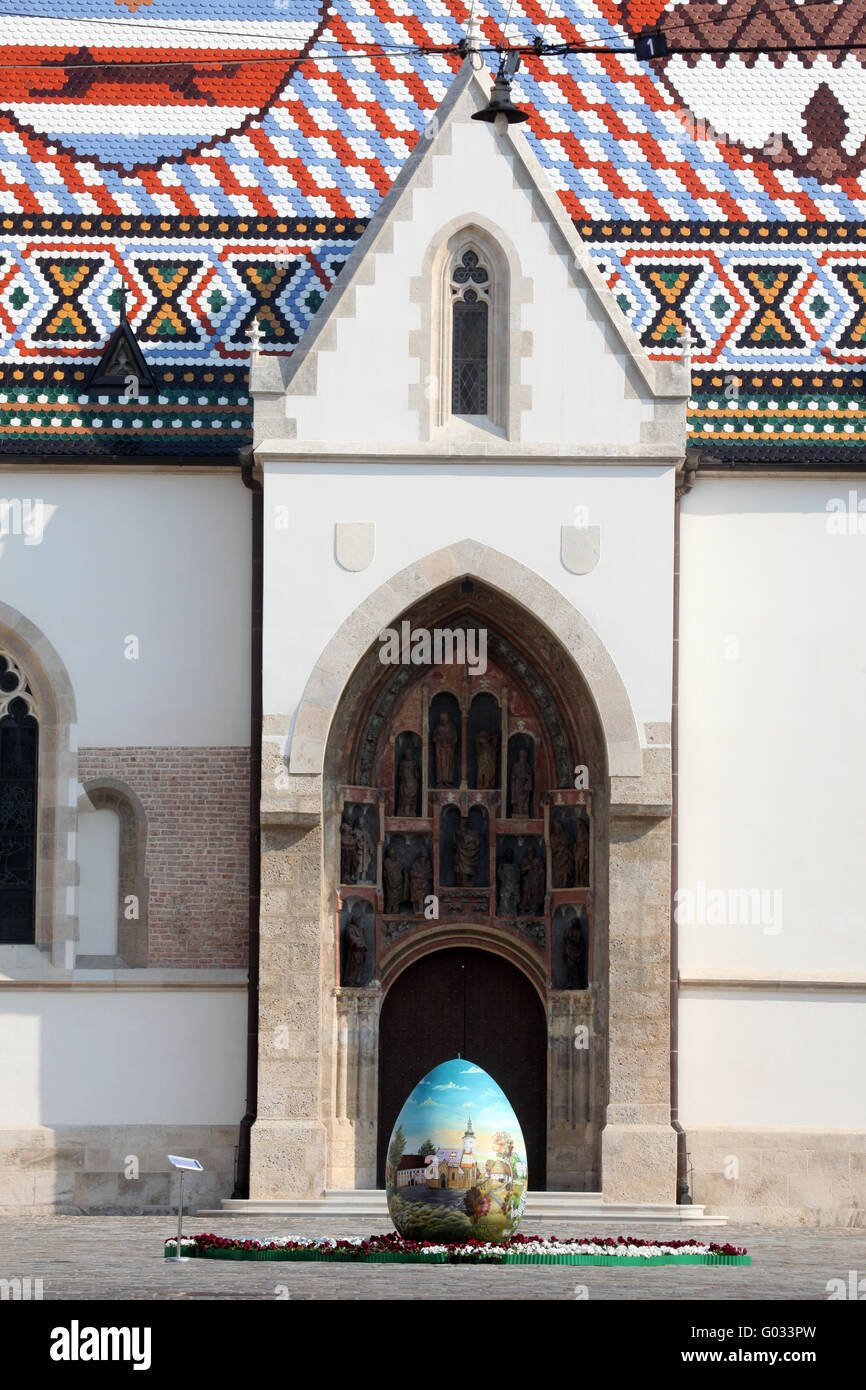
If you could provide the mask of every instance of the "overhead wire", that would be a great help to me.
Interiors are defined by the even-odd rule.
[[[147,49],[141,49],[135,58],[106,61],[79,62],[51,61],[0,62],[0,71],[28,70],[63,73],[89,70],[131,68],[236,68],[240,66],[282,64],[292,61],[303,67],[311,62],[334,63],[358,59],[456,56],[466,50],[461,43],[440,45],[357,43],[351,48],[319,42],[307,53],[302,43],[272,56],[233,55],[208,58],[196,53],[186,57],[148,60]],[[634,47],[584,44],[578,41],[544,44],[553,0],[548,0],[541,37],[532,44],[506,44],[515,2],[510,0],[500,43],[479,45],[475,52],[501,54],[506,49],[538,57],[580,55],[635,56]],[[866,43],[852,42],[814,44],[696,45],[685,48],[670,47],[667,56],[754,53],[850,52],[866,49]],[[201,29],[179,23],[161,24],[128,18],[98,18],[82,20],[72,16],[67,22],[121,26],[129,30],[144,29],[187,36],[204,33],[213,40],[215,30]],[[261,40],[263,49],[270,48],[269,40],[279,36],[258,32],[228,29],[216,31],[221,37]],[[749,18],[752,11],[719,14],[704,21],[705,28],[726,21]],[[838,7],[839,0],[795,0],[794,9]],[[656,28],[666,36],[691,27],[685,23],[665,25],[661,16]],[[53,19],[57,16],[23,12],[0,14],[0,18]],[[757,12],[757,17],[779,14],[791,7],[789,3]],[[472,0],[468,24],[474,15],[476,0]]]
[[[257,31],[247,31],[228,27],[224,29],[202,28],[171,20],[161,23],[129,17],[111,17],[107,18],[51,15],[33,12],[0,12],[0,20],[29,19],[41,19],[69,24],[121,26],[133,30],[149,29],[161,33],[174,29],[183,35],[203,34],[212,40],[216,36],[231,38],[268,39],[271,35]],[[842,8],[843,0],[787,0],[785,4],[753,13],[755,17],[781,13],[786,9],[800,10],[817,7]],[[702,21],[702,26],[707,27],[735,19],[752,17],[752,10],[731,14],[726,12]],[[676,11],[664,11],[654,26],[663,30],[666,35],[691,26],[685,22],[670,25],[664,22],[666,15],[674,15]],[[514,0],[510,0],[508,12],[503,32],[503,47],[514,6]],[[548,0],[542,37],[548,26],[552,0]],[[474,12],[476,0],[472,0],[468,25]],[[416,51],[417,45],[404,45],[407,52]],[[341,46],[335,42],[334,46],[338,51]]]
[[[0,62],[0,71],[23,70],[62,74],[67,72],[104,69],[114,71],[122,68],[155,69],[184,67],[205,68],[236,68],[240,66],[278,64],[296,61],[301,68],[315,61],[334,63],[350,60],[414,56],[425,57],[451,55],[460,56],[459,46],[453,45],[445,47],[366,50],[362,52],[307,53],[291,51],[279,57],[194,58],[149,61],[145,59],[86,63]],[[685,55],[758,53],[852,52],[866,50],[866,42],[767,46],[703,46],[669,50],[668,56]],[[569,44],[547,48],[540,53],[532,45],[513,45],[508,51],[522,53],[529,57],[557,57],[589,55],[636,57],[633,47],[586,46]],[[503,49],[486,44],[475,51],[501,54]],[[651,58],[638,60],[650,62],[661,60]]]

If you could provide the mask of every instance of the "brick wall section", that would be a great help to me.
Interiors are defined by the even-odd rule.
[[[148,819],[146,869],[149,882],[149,966],[235,968],[247,966],[248,912],[248,847],[249,749],[233,747],[148,747],[140,748],[92,748],[79,751],[79,777],[82,784],[105,775],[121,779],[141,798]]]

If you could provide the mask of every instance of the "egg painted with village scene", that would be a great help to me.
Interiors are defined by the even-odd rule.
[[[457,1057],[434,1068],[417,1083],[400,1112],[390,1138],[386,1161],[385,1183],[390,1217],[403,1238],[450,1243],[468,1239],[498,1242],[516,1233],[523,1210],[527,1183],[526,1149],[517,1117],[503,1091],[488,1073],[467,1059]]]

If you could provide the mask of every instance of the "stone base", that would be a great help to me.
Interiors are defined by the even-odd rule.
[[[646,1204],[606,1204],[598,1192],[528,1192],[522,1221],[523,1231],[532,1230],[528,1223],[574,1221],[607,1227],[603,1235],[619,1233],[614,1223],[656,1223],[679,1226],[698,1225],[725,1226],[725,1216],[708,1216],[700,1205]],[[197,1216],[210,1218],[267,1216],[344,1217],[356,1221],[371,1221],[371,1229],[389,1229],[390,1222],[385,1191],[380,1188],[364,1191],[328,1190],[322,1199],[313,1201],[294,1199],[248,1201],[224,1200],[218,1209],[199,1209]]]
[[[548,1134],[547,1157],[547,1190],[554,1192],[592,1193],[600,1191],[599,1150],[599,1135],[595,1125],[586,1125],[582,1132],[550,1130]]]
[[[602,1190],[604,1203],[627,1204],[676,1204],[677,1137],[670,1125],[608,1124],[602,1134]]]
[[[326,1156],[326,1126],[318,1121],[260,1119],[255,1122],[251,1134],[251,1166],[250,1199],[309,1198],[323,1198],[325,1191]]]
[[[376,1188],[377,1128],[375,1121],[358,1119],[354,1120],[336,1119],[330,1122],[328,1149],[328,1188],[366,1190]]]
[[[723,1212],[733,1221],[773,1225],[844,1226],[866,1229],[866,1130],[711,1128],[685,1126],[694,1201],[705,1204],[709,1212]]]
[[[25,1127],[0,1128],[0,1215],[104,1214],[157,1215],[177,1210],[178,1177],[165,1158],[168,1152],[195,1157],[203,1164],[204,1172],[185,1174],[184,1203],[186,1210],[220,1201],[233,1190],[238,1126],[135,1126]]]

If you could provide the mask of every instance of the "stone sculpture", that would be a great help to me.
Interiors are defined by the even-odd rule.
[[[419,781],[415,759],[411,751],[407,748],[403,752],[398,769],[398,784],[397,815],[401,817],[414,817],[417,813],[417,808]]]
[[[495,733],[482,729],[476,735],[475,741],[476,761],[476,784],[479,789],[490,789],[496,785],[496,770],[498,742],[498,738]]]
[[[574,856],[572,840],[567,827],[560,818],[555,818],[553,822],[550,835],[553,875],[553,884],[555,888],[571,887],[574,865]]]
[[[389,846],[386,852],[383,864],[383,883],[385,902],[385,914],[398,914],[401,905],[409,896],[408,876],[405,868],[397,857],[393,847]]]
[[[362,983],[363,973],[367,955],[367,948],[362,920],[363,907],[357,903],[352,910],[345,938],[346,946],[342,984],[347,987],[360,987]]]
[[[373,875],[370,871],[375,854],[376,846],[374,841],[367,828],[366,812],[362,806],[359,811],[354,833],[356,848],[356,881],[360,883],[373,881]]]
[[[412,864],[410,872],[410,895],[412,902],[413,912],[419,915],[423,913],[425,904],[425,899],[432,891],[432,864],[426,848],[422,848]]]
[[[546,872],[544,862],[538,857],[535,845],[529,844],[521,868],[522,885],[521,898],[521,912],[528,914],[540,913],[543,908],[546,884]]]
[[[529,817],[533,781],[532,768],[529,762],[528,753],[525,748],[520,748],[517,759],[513,766],[511,776],[511,813],[513,817],[524,818]]]
[[[347,809],[344,813],[340,829],[340,878],[342,883],[354,883],[357,869],[357,846],[354,828],[351,817],[351,811]]]
[[[588,820],[580,815],[577,820],[575,854],[575,884],[579,887],[589,887],[590,851],[590,837]]]
[[[439,722],[434,728],[432,735],[435,753],[436,786],[454,786],[455,756],[458,735],[456,727],[446,711],[442,710],[439,716]]]
[[[518,914],[520,898],[520,868],[514,861],[514,854],[512,849],[506,849],[503,855],[498,868],[497,877],[499,896],[499,904],[498,911],[500,916],[514,916]]]
[[[454,835],[454,866],[457,885],[463,887],[475,885],[480,849],[480,835],[471,829],[467,818],[463,818]]]

